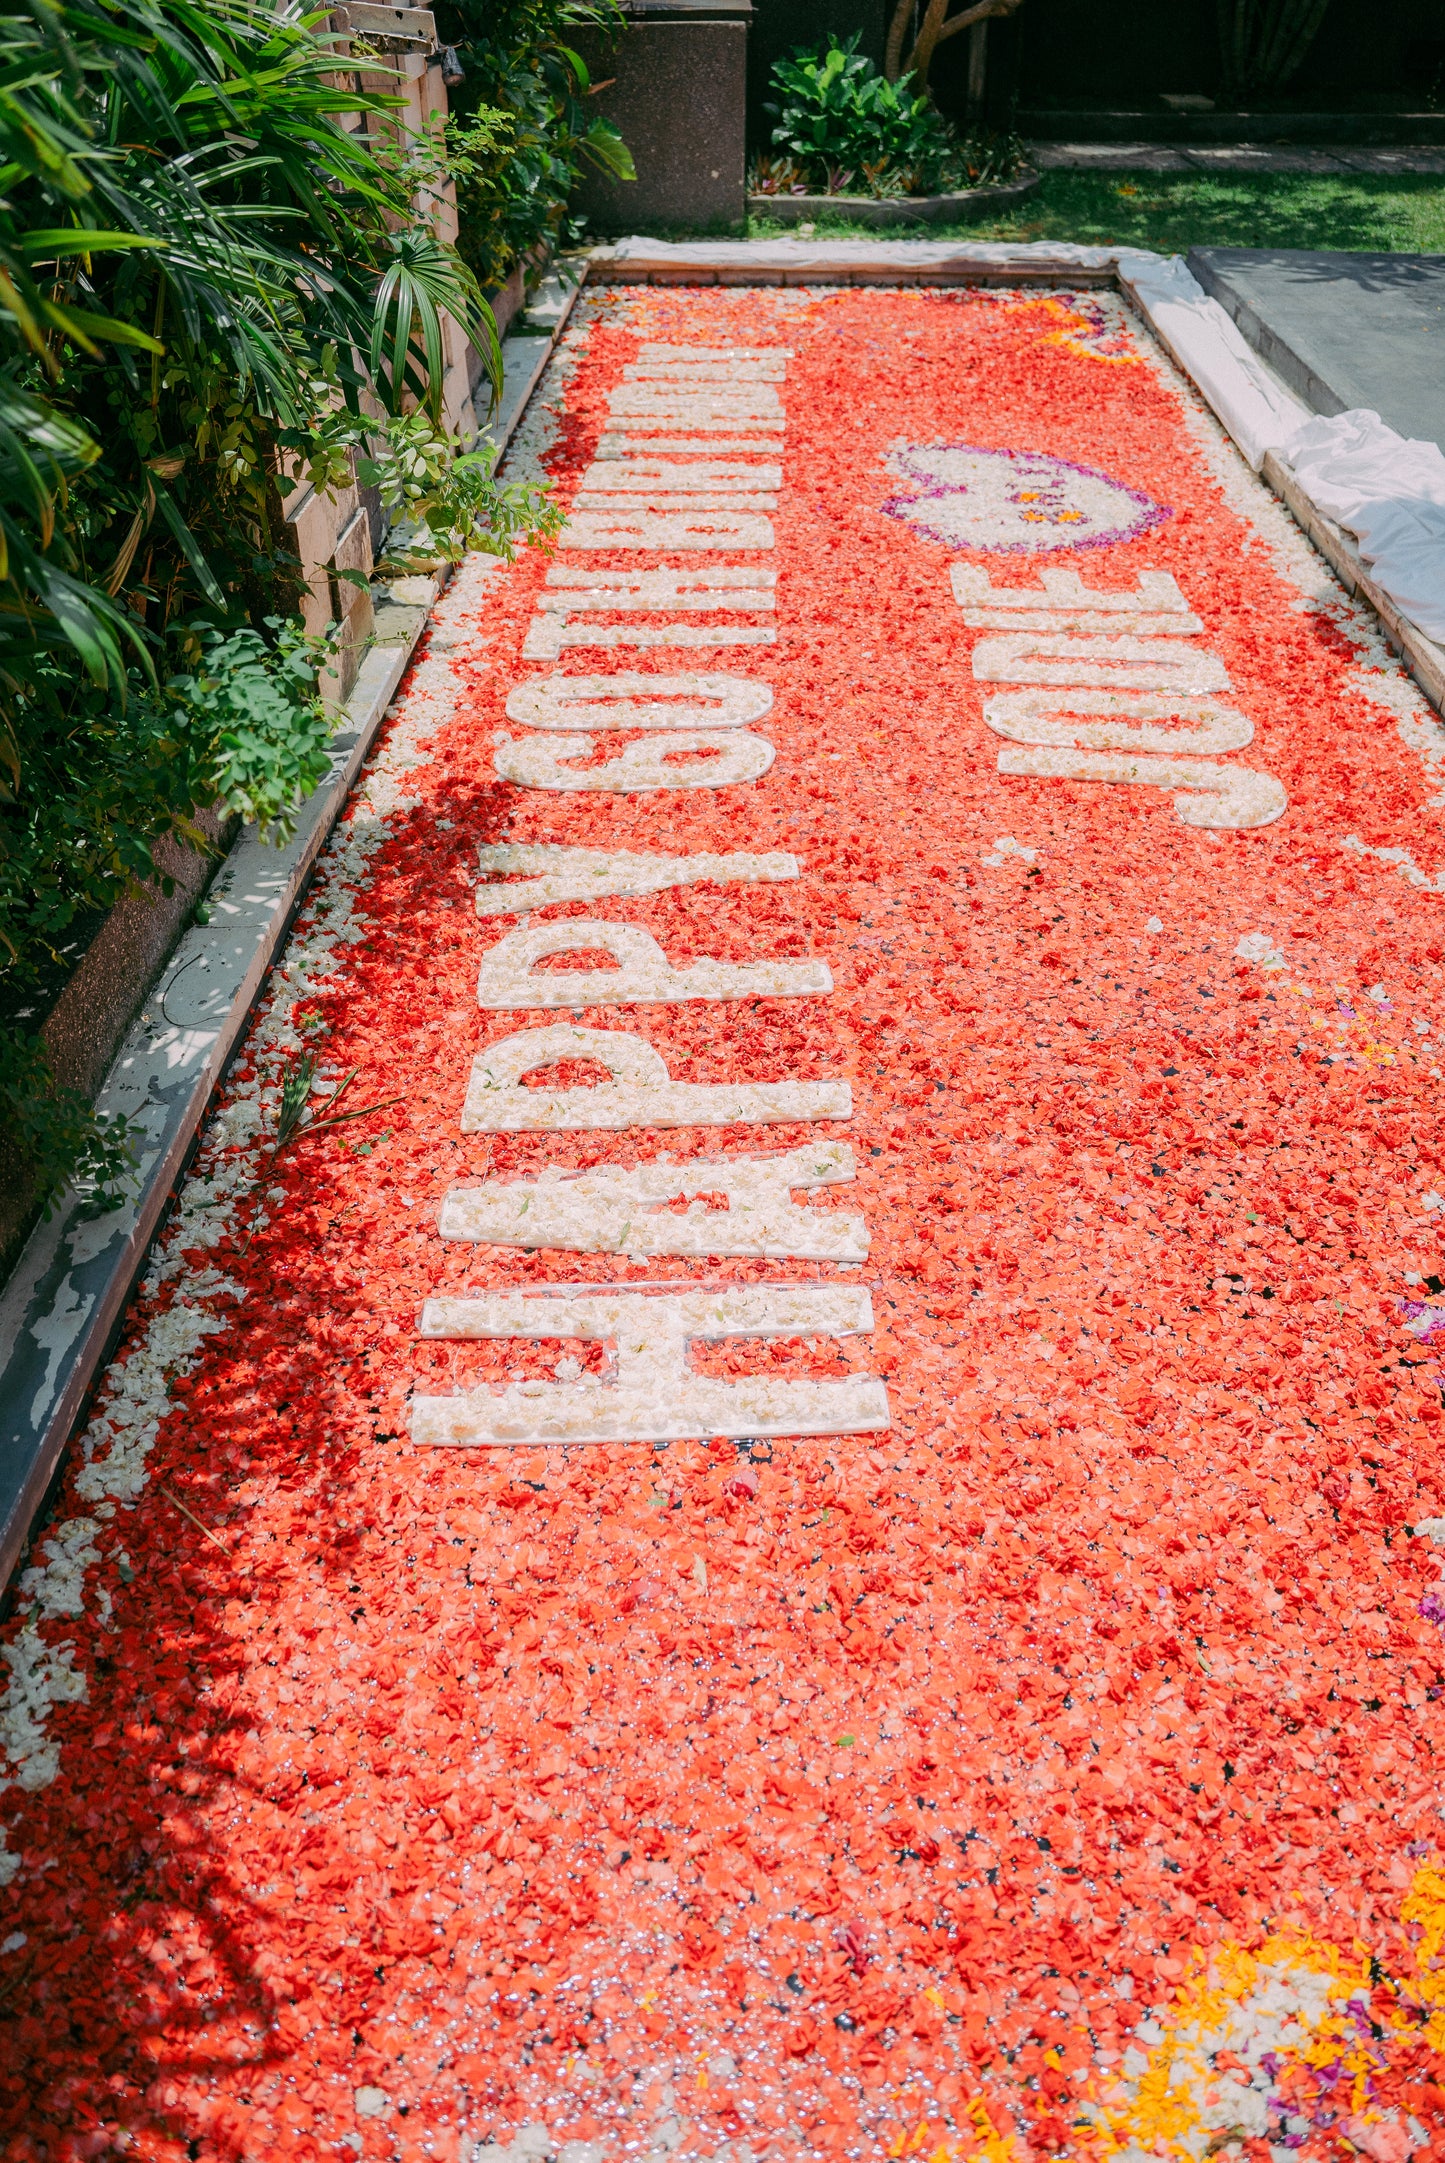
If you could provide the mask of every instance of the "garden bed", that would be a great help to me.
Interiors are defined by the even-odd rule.
[[[840,194],[749,194],[748,214],[786,224],[841,219],[880,228],[923,225],[934,226],[968,222],[992,213],[1007,211],[1037,193],[1042,176],[1032,170],[1012,180],[961,191],[916,197],[876,197]]]

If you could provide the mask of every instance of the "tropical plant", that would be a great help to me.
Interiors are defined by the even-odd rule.
[[[907,76],[890,83],[858,49],[856,35],[844,45],[834,41],[820,55],[801,50],[774,63],[772,78],[780,97],[764,109],[776,117],[771,147],[831,193],[852,185],[860,193],[906,193],[928,188],[937,180],[955,144],[951,129],[925,96],[911,94]]]
[[[884,73],[891,82],[910,75],[920,89],[926,88],[933,55],[939,45],[977,24],[1010,15],[1022,4],[1022,0],[975,0],[954,14],[948,13],[952,0],[926,0],[920,15],[919,0],[897,0],[885,46]]]
[[[774,64],[773,81],[780,98],[765,109],[776,117],[770,153],[754,161],[748,185],[753,192],[778,195],[815,191],[893,197],[975,186],[1009,177],[1023,160],[1023,147],[1014,136],[978,134],[963,139],[925,96],[912,94],[908,76],[890,83],[857,48],[857,37],[817,55],[801,51]]]
[[[196,808],[239,813],[280,829],[326,770],[326,727],[315,695],[319,647],[294,625],[303,576],[283,514],[289,475],[304,473],[323,488],[350,480],[352,450],[395,460],[420,412],[434,444],[440,415],[442,313],[463,323],[495,382],[501,369],[494,327],[473,275],[416,214],[406,146],[396,141],[396,99],[363,95],[345,77],[324,20],[269,0],[28,0],[0,17],[0,1026],[0,1100],[8,1149],[29,1163],[42,1196],[78,1175],[112,1188],[124,1169],[124,1136],[53,1082],[40,1030],[49,1003],[89,932],[122,892],[157,876],[155,848],[165,834],[196,836]],[[512,536],[540,509],[469,470],[458,485],[473,537],[494,505]],[[449,447],[431,454],[433,498],[444,505]]]
[[[619,29],[624,18],[618,0],[440,0],[436,10],[440,33],[454,45],[463,77],[452,91],[453,116],[448,125],[447,156],[457,185],[461,252],[484,286],[496,286],[540,248],[574,237],[567,205],[587,165],[624,180],[636,178],[633,161],[615,126],[589,107],[597,86],[572,40],[579,29]]]
[[[520,539],[550,539],[562,528],[564,513],[531,483],[496,483],[497,454],[491,446],[460,456],[423,407],[389,423],[383,435],[374,438],[357,456],[357,476],[364,486],[376,487],[393,532],[387,555],[388,569],[421,570],[459,561],[469,552],[511,555]]]

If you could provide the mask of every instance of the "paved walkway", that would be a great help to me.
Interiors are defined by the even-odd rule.
[[[1236,2157],[1422,2163],[1445,2150],[1441,1697],[1444,1681],[1440,730],[1378,638],[1116,299],[1102,293],[678,288],[585,293],[508,468],[551,471],[570,514],[556,555],[465,567],[446,595],[209,1126],[5,1635],[0,2145],[9,2163],[127,2154],[165,2163],[771,2163]],[[354,1115],[277,1144],[280,1107],[315,1109]]]
[[[1142,143],[1080,143],[1034,142],[1029,145],[1030,160],[1041,169],[1173,172],[1277,172],[1351,175],[1445,174],[1445,147],[1429,146],[1374,148],[1345,146],[1313,148],[1248,144],[1183,146]]]

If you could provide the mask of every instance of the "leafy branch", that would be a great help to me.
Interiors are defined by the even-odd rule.
[[[307,1116],[307,1108],[312,1094],[317,1064],[316,1056],[307,1052],[294,1061],[283,1076],[276,1132],[269,1158],[273,1163],[284,1149],[325,1129],[369,1116],[402,1100],[398,1094],[372,1105],[337,1114],[334,1108],[356,1077],[358,1069],[353,1068],[321,1104],[314,1115]]]

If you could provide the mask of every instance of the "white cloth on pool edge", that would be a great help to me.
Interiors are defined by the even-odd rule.
[[[1445,454],[1434,442],[1403,438],[1370,409],[1353,409],[1338,415],[1314,417],[1299,428],[1279,451],[1306,492],[1322,511],[1354,534],[1373,578],[1416,625],[1432,639],[1445,641]]]
[[[1120,248],[1114,255],[1115,272],[1159,337],[1187,371],[1256,471],[1267,452],[1291,436],[1308,416],[1308,409],[1266,368],[1220,303],[1205,293],[1179,256],[1162,257],[1147,251]]]

